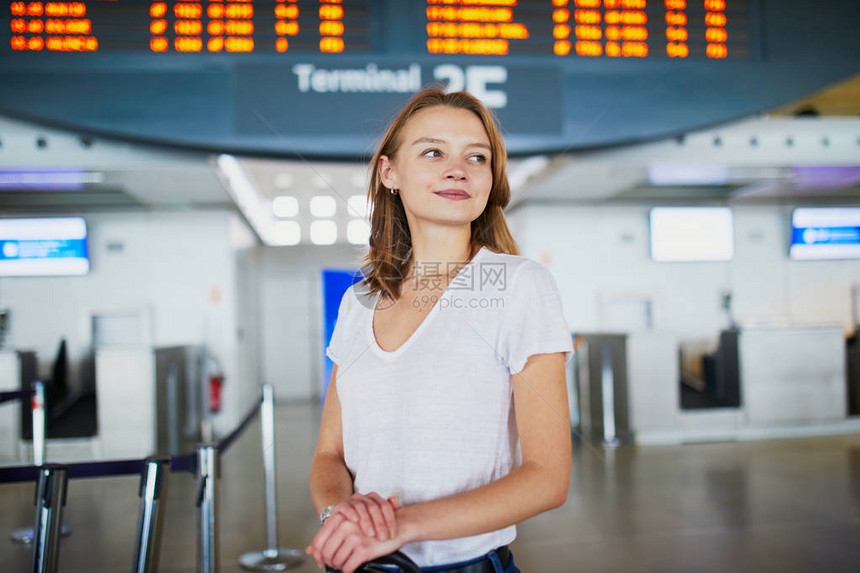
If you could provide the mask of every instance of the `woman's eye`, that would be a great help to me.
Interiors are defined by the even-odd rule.
[[[423,153],[424,156],[429,157],[439,157],[441,156],[441,152],[439,150],[435,149],[429,149]]]
[[[477,163],[484,163],[487,161],[487,157],[481,154],[477,154],[470,157],[470,160]]]

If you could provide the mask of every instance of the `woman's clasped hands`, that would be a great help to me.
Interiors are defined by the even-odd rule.
[[[340,570],[344,573],[352,573],[362,564],[377,557],[391,553],[397,550],[404,544],[403,540],[398,538],[397,521],[395,511],[401,507],[394,495],[386,500],[376,493],[372,492],[368,494],[354,494],[348,499],[337,504],[329,517],[322,526],[305,552],[312,556],[320,568],[327,566]]]

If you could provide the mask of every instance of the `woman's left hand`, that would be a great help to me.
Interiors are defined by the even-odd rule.
[[[351,521],[340,513],[329,518],[321,528],[310,545],[305,551],[312,556],[321,569],[324,565],[341,570],[344,573],[352,573],[362,564],[375,558],[394,552],[404,545],[404,541],[398,536],[381,542],[375,537],[365,535],[357,524]]]

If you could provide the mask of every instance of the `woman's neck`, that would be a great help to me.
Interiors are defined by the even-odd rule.
[[[423,229],[418,232],[412,233],[412,271],[410,275],[419,277],[433,275],[454,275],[462,265],[470,260],[474,255],[471,243],[471,230],[469,225],[454,229],[450,227],[435,227],[431,229]]]

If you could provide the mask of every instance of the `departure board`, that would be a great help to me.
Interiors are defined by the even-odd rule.
[[[479,56],[525,55],[552,58],[663,58],[742,59],[751,57],[751,21],[748,0],[432,0],[405,2],[413,8],[403,20],[392,19],[382,3],[371,0],[224,0],[192,1],[86,0],[69,2],[13,1],[8,8],[9,49],[15,52],[140,52],[163,53],[284,53],[354,54],[387,52],[385,41],[391,29],[403,29],[423,43],[412,43],[412,53]],[[378,35],[370,23],[376,22]]]
[[[332,53],[363,52],[369,49],[370,0],[240,0],[192,2],[180,1],[90,0],[73,2],[20,1],[11,3],[9,9],[10,46],[13,51],[198,53],[307,52]]]
[[[496,113],[510,154],[559,153],[670,137],[767,111],[860,73],[860,0],[475,0],[11,0],[0,9],[0,114],[79,133],[219,152],[344,159],[366,158],[399,108],[422,87],[436,84],[450,91],[467,90]]]
[[[427,51],[431,53],[480,55],[537,54],[573,57],[650,58],[750,58],[750,18],[747,0],[580,0],[477,0],[471,1],[427,0]]]

